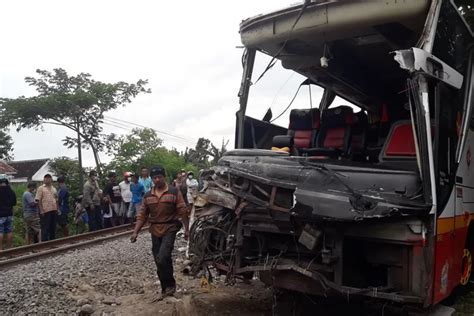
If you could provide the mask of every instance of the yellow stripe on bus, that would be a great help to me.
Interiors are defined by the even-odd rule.
[[[438,218],[437,223],[437,235],[448,233],[453,231],[457,229],[460,229],[465,228],[469,226],[470,221],[474,219],[474,214],[461,214],[463,215],[458,215],[454,217]]]

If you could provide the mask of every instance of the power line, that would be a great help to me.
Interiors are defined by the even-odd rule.
[[[131,128],[127,128],[122,126],[116,125],[112,123],[105,121],[104,120],[103,124],[115,127],[121,129],[128,131],[131,131]]]
[[[126,122],[125,124],[133,127],[124,127],[123,125],[124,123],[115,121],[114,120],[109,118],[105,118],[103,122],[104,124],[125,130],[129,131],[129,132],[134,128],[138,127],[149,128],[153,130],[158,133],[160,133],[160,132],[152,128],[144,126],[139,124],[135,124],[131,122]],[[196,144],[192,141],[184,138],[170,139],[171,138],[164,136],[166,137],[168,142],[173,143],[173,142],[184,146],[193,146]],[[122,124],[122,125],[116,125],[118,124]]]
[[[105,118],[109,120],[115,121],[119,123],[123,123],[127,124],[132,125],[143,128],[148,128],[152,129],[157,132],[168,136],[180,139],[186,141],[193,141],[184,137],[166,132],[153,128],[136,123],[129,121],[112,117],[103,115]]]

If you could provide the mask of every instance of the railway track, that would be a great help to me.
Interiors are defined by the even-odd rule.
[[[0,252],[0,270],[19,263],[27,261],[33,261],[43,257],[47,257],[56,254],[83,247],[89,245],[98,243],[127,235],[132,232],[133,228],[130,224],[126,224],[114,227],[86,233],[44,242],[8,249]],[[142,230],[147,228],[145,226]]]

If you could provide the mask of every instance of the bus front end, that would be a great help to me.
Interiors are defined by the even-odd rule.
[[[474,250],[470,229],[471,218],[470,201],[474,201],[474,178],[469,174],[472,136],[470,115],[473,95],[471,51],[473,39],[471,30],[455,1],[359,1],[314,1],[244,20],[240,30],[245,47],[239,109],[236,121],[236,149],[229,152],[212,168],[201,174],[207,185],[196,201],[196,218],[191,231],[191,249],[196,266],[213,266],[230,279],[258,277],[263,282],[286,293],[303,293],[314,297],[367,298],[426,307],[436,304],[469,281],[471,268],[470,255]],[[246,115],[250,86],[260,79],[252,75],[257,53],[272,56],[266,73],[277,60],[285,68],[306,78],[301,85],[316,85],[325,90],[318,105],[289,110],[288,128],[275,125],[269,114],[262,121]]]

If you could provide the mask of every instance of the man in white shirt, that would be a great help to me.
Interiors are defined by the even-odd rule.
[[[129,214],[130,206],[132,199],[132,193],[130,189],[130,181],[131,173],[129,172],[125,172],[123,176],[123,181],[120,182],[119,185],[121,193],[122,200],[121,205],[121,213],[123,217],[124,218],[120,221],[123,223],[129,223],[127,222],[133,223],[133,218],[128,218]]]

